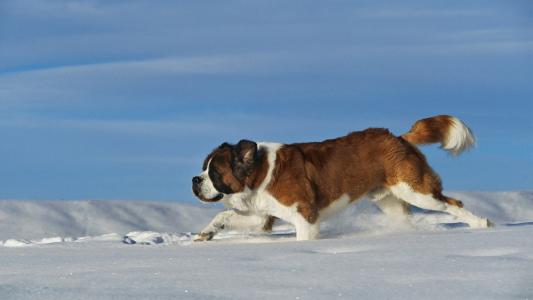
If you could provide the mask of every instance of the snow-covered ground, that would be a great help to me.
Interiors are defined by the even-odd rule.
[[[0,299],[273,299],[512,299],[533,299],[533,192],[479,193],[448,193],[462,200],[467,208],[479,215],[491,218],[497,227],[486,230],[476,230],[450,223],[451,219],[446,215],[417,211],[411,219],[413,226],[398,226],[389,223],[371,203],[362,201],[325,224],[321,240],[295,243],[292,228],[283,224],[276,227],[273,235],[234,232],[224,233],[211,242],[191,243],[189,232],[197,232],[220,209],[207,206],[145,202],[111,201],[68,201],[62,202],[0,201]]]
[[[200,206],[172,203],[126,201],[11,201],[5,200],[0,202],[0,240],[13,239],[37,239],[45,237],[70,237],[93,236],[111,233],[124,233],[135,230],[140,231],[150,230],[164,232],[177,232],[198,231],[220,210],[206,205]]]

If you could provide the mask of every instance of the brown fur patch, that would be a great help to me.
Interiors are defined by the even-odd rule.
[[[452,123],[453,117],[446,115],[440,115],[434,117],[423,119],[416,122],[412,127],[409,132],[401,136],[406,140],[415,145],[437,143],[441,142],[446,139],[449,129],[449,128]]]
[[[231,165],[232,159],[232,149],[228,147],[224,147],[216,150],[211,156],[211,162],[209,168],[211,172],[215,171],[219,173],[221,177],[223,184],[230,188],[232,192],[241,192],[244,188],[244,184],[235,177],[232,171]]]

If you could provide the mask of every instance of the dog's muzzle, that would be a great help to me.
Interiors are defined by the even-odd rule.
[[[204,180],[205,179],[200,176],[196,176],[192,178],[192,188],[193,192],[197,198],[198,197],[201,200],[207,202],[215,202],[221,200],[224,196],[224,194],[220,193],[219,193],[214,197],[209,199],[205,197],[202,193],[202,184]]]

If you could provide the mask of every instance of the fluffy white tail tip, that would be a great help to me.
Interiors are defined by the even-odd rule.
[[[447,133],[446,137],[442,145],[442,148],[450,152],[454,155],[459,155],[464,151],[469,149],[475,147],[476,141],[471,129],[459,119],[452,117],[450,126]]]

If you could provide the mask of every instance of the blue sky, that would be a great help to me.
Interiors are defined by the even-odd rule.
[[[203,158],[213,148],[224,141],[235,142],[242,138],[286,142],[322,140],[369,127],[387,127],[397,134],[405,133],[416,119],[443,113],[455,115],[468,122],[478,137],[478,148],[458,158],[451,158],[436,147],[423,147],[430,163],[441,176],[447,190],[512,190],[533,188],[533,6],[530,1],[109,1],[21,1],[3,0],[0,6],[0,199],[127,199],[173,201],[195,201],[190,191],[190,178],[200,171]]]

